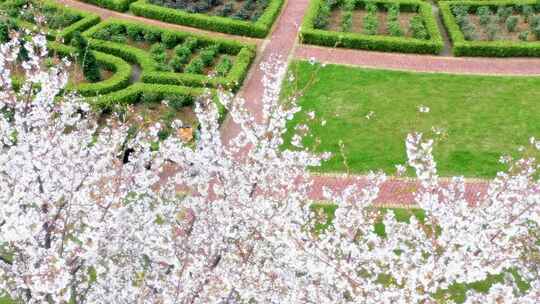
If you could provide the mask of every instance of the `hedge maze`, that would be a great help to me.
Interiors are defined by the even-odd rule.
[[[240,87],[256,55],[256,46],[233,41],[160,28],[122,20],[110,19],[101,22],[98,16],[62,6],[51,1],[16,0],[0,1],[0,42],[6,41],[9,30],[22,28],[34,31],[38,30],[45,33],[48,40],[50,60],[45,64],[53,66],[61,58],[67,57],[75,67],[74,72],[70,70],[70,79],[67,89],[77,91],[83,96],[90,97],[89,101],[101,112],[117,111],[130,103],[139,111],[168,125],[177,117],[191,122],[195,119],[191,108],[196,97],[200,96],[208,90],[213,91],[218,88],[222,88],[234,91]],[[92,68],[79,61],[81,44],[91,54],[96,66]],[[223,115],[225,108],[216,101],[217,106]],[[93,71],[93,77],[87,77],[87,71]],[[17,76],[17,66],[12,68]],[[162,134],[165,138],[169,134]]]
[[[326,46],[412,53],[428,53],[437,54],[443,49],[443,42],[429,4],[415,0],[378,0],[374,1],[354,0],[313,0],[306,14],[301,33],[301,38],[304,43],[316,44]]]

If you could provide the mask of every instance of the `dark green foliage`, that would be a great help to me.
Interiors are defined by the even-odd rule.
[[[0,20],[0,43],[4,43],[8,41],[9,39],[9,28],[7,22],[8,21]]]
[[[487,25],[492,19],[492,13],[489,7],[487,6],[482,6],[477,9],[476,13],[479,17],[480,24],[485,25]]]
[[[211,65],[219,51],[219,45],[213,45],[204,49],[200,52],[199,57],[201,60],[204,66],[207,67]]]
[[[391,36],[398,36],[398,37],[403,35],[403,30],[402,32],[401,26],[399,22],[399,12],[400,14],[399,4],[393,4],[387,6],[387,29]]]
[[[486,28],[486,32],[488,40],[492,41],[495,40],[497,35],[499,31],[499,26],[497,23],[491,22],[487,24]]]
[[[499,6],[497,9],[497,15],[499,18],[501,22],[506,22],[506,20],[513,12],[513,8],[511,7]]]
[[[231,61],[228,57],[224,57],[218,64],[216,67],[216,71],[218,76],[225,77],[228,73],[232,67],[232,63]]]
[[[410,21],[410,30],[413,37],[417,39],[428,39],[428,33],[426,28],[424,25],[422,18],[419,16],[414,16]]]
[[[161,94],[156,92],[143,92],[139,101],[145,104],[151,104],[156,103],[161,101]]]
[[[205,65],[203,61],[200,57],[198,57],[191,61],[184,71],[187,73],[198,74],[202,74]]]
[[[127,11],[131,2],[135,1],[133,0],[81,0],[84,2],[90,3],[106,8],[122,12]]]
[[[521,8],[521,14],[523,15],[524,19],[525,22],[527,23],[532,16],[533,16],[535,12],[534,13],[534,8],[530,5],[522,5]]]
[[[127,27],[126,30],[128,37],[134,41],[142,41],[144,40],[144,36],[143,34],[138,28],[134,27]]]
[[[323,1],[321,4],[319,11],[314,21],[314,27],[318,29],[324,29],[328,26],[329,20],[331,13],[332,8],[329,3],[328,1]]]
[[[76,49],[76,57],[77,63],[81,66],[84,76],[88,82],[97,82],[101,80],[100,71],[96,58],[89,48],[88,41],[78,32],[74,32],[72,39],[72,44]]]
[[[379,21],[377,15],[378,10],[376,4],[375,4],[371,2],[367,2],[365,6],[366,12],[366,14],[363,19],[363,23],[364,33],[368,35],[376,35],[378,32],[379,25]]]
[[[507,30],[510,32],[514,32],[516,30],[517,24],[519,20],[520,19],[516,16],[509,16],[506,20],[505,22]]]
[[[180,95],[171,95],[169,96],[165,96],[164,100],[165,99],[169,101],[169,106],[173,108],[175,111],[179,111],[184,107],[192,105],[194,101],[192,96]]]
[[[521,33],[520,31],[518,38],[522,41],[526,41],[528,40],[529,32],[530,31],[522,31]]]

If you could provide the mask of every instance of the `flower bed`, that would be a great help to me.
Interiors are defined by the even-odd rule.
[[[220,0],[200,1],[196,0],[192,1],[174,2],[166,0],[140,0],[130,5],[130,10],[136,15],[142,16],[167,22],[190,26],[208,30],[232,34],[255,37],[265,37],[269,32],[273,23],[278,15],[283,4],[284,0]]]
[[[520,56],[531,56],[536,57],[540,56],[540,7],[536,0],[505,0],[503,1],[448,1],[440,2],[442,16],[454,45],[454,55],[459,56],[495,56],[499,57]]]
[[[313,0],[308,10],[302,27],[301,36],[304,43],[318,44],[324,46],[354,48],[384,51],[391,51],[413,53],[439,53],[442,49],[443,43],[429,4],[414,0],[396,0],[392,1],[382,0],[375,1],[353,0]]]

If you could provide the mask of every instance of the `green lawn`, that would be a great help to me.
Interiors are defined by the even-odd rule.
[[[317,170],[325,172],[341,172],[345,170],[338,143],[343,141],[347,162],[350,170],[355,173],[364,173],[373,169],[382,169],[388,173],[395,173],[395,164],[405,163],[406,158],[404,142],[407,132],[420,131],[438,139],[434,150],[440,174],[444,176],[463,175],[469,177],[490,177],[503,168],[497,161],[502,154],[515,154],[519,145],[527,145],[531,136],[540,137],[540,77],[508,77],[449,75],[376,70],[330,65],[321,68],[306,62],[295,62],[290,69],[296,76],[295,85],[286,85],[285,94],[293,87],[303,88],[314,79],[299,102],[304,110],[296,115],[291,125],[306,121],[308,111],[315,111],[317,119],[308,123],[315,138],[319,138],[322,142],[316,145],[313,138],[306,138],[304,144],[316,151],[334,152],[334,157]],[[420,113],[418,108],[421,104],[430,108],[430,113]],[[433,128],[445,130],[440,136],[434,133]],[[321,120],[326,120],[326,126],[321,125]],[[286,136],[287,142],[291,135],[290,131]],[[371,119],[366,117],[371,112]]]

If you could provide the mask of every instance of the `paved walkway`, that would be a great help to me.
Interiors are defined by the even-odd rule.
[[[540,59],[532,58],[462,58],[377,52],[358,50],[337,49],[297,44],[298,31],[310,0],[287,0],[270,36],[265,40],[241,37],[211,32],[178,25],[171,24],[123,13],[116,12],[72,0],[56,0],[59,2],[80,9],[93,12],[105,19],[113,17],[154,25],[161,27],[203,34],[223,37],[258,44],[259,52],[254,64],[239,94],[246,99],[248,109],[256,118],[260,118],[262,105],[262,74],[258,64],[267,60],[273,55],[277,55],[284,59],[307,59],[314,58],[321,62],[359,66],[363,67],[424,72],[467,74],[510,75],[540,75]],[[414,180],[400,179],[389,179],[382,187],[378,203],[382,205],[414,206],[414,192],[418,184]],[[315,200],[323,200],[322,189],[324,185],[337,190],[342,189],[352,183],[358,183],[359,187],[366,183],[364,176],[350,177],[328,175],[314,175],[314,186],[310,194],[311,198]],[[487,182],[476,180],[468,180],[466,187],[466,197],[472,203],[476,202],[480,196],[486,192]],[[225,140],[230,139],[238,133],[239,127],[229,119],[224,122],[222,129],[222,135]]]
[[[295,58],[302,59],[315,58],[321,62],[374,68],[423,72],[488,75],[540,76],[540,58],[491,58],[469,57],[447,57],[427,55],[389,53],[359,50],[329,48],[307,45],[302,45],[295,50]]]

